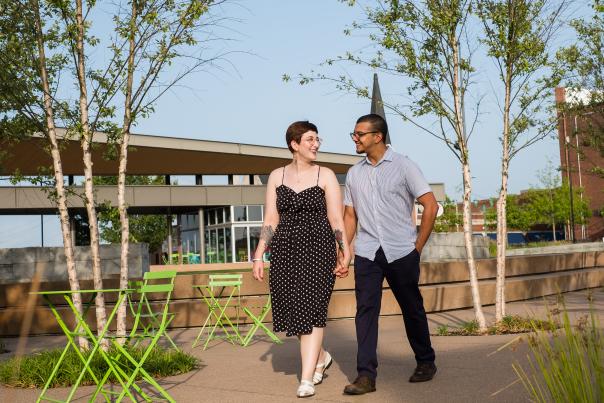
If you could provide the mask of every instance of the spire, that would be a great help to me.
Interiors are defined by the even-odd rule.
[[[377,73],[374,73],[373,80],[372,100],[371,105],[370,113],[379,115],[386,120],[383,103],[380,91]],[[385,144],[390,144],[389,136],[387,133],[385,139]]]

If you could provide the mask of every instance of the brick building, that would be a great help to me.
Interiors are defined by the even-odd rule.
[[[600,212],[604,206],[604,178],[595,173],[594,169],[604,167],[604,154],[590,143],[590,135],[595,130],[604,130],[604,106],[600,105],[583,107],[579,105],[585,105],[589,99],[589,92],[585,91],[577,92],[562,88],[556,88],[555,93],[556,104],[570,106],[570,108],[560,108],[558,124],[558,133],[562,179],[569,182],[573,188],[582,187],[589,201],[589,207],[592,213],[588,225],[575,225],[574,232],[576,240],[601,240],[604,236],[604,218]]]

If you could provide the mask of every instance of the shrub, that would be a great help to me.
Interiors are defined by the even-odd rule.
[[[31,388],[36,387],[43,387],[62,353],[63,349],[55,349],[20,357],[15,357],[0,363],[0,383],[13,387]],[[198,358],[178,350],[160,348],[156,346],[147,359],[143,367],[151,376],[159,378],[188,372],[198,367]],[[70,348],[52,383],[51,387],[61,387],[74,385],[83,367],[83,363],[74,350]],[[89,367],[98,378],[102,377],[108,369],[108,365],[100,354],[96,354]],[[128,352],[137,360],[141,358],[144,350],[137,348],[127,348]],[[95,383],[88,371],[83,378],[82,385],[86,385]],[[115,351],[109,351],[109,355],[115,355]],[[83,352],[84,357],[88,357],[88,352]],[[125,358],[119,362],[127,363]]]
[[[604,344],[594,311],[579,320],[576,326],[572,326],[567,312],[564,307],[562,314],[562,328],[557,331],[535,329],[535,333],[529,337],[530,354],[528,358],[530,368],[528,373],[518,362],[513,366],[516,373],[533,401],[540,402],[599,402],[604,401]]]

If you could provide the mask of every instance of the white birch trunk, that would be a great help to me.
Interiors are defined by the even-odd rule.
[[[465,114],[464,116],[460,80],[460,66],[459,45],[456,36],[452,35],[449,39],[453,53],[453,92],[455,113],[456,131],[461,156],[463,175],[464,192],[463,203],[463,221],[464,239],[467,257],[472,297],[475,313],[476,320],[478,323],[480,331],[486,331],[486,322],[482,308],[479,289],[476,263],[473,252],[473,235],[471,203],[471,178],[468,152],[465,128]]]
[[[38,1],[34,0],[34,10],[36,21],[35,25],[38,49],[39,61],[39,71],[44,95],[43,95],[47,134],[50,145],[55,181],[55,187],[57,194],[57,204],[59,212],[60,222],[69,283],[71,291],[79,291],[80,287],[76,272],[69,216],[67,207],[62,164],[56,132],[54,120],[54,112],[50,95],[50,85],[48,79],[46,64],[44,41]],[[82,302],[80,293],[74,293],[71,298],[77,311],[81,316],[83,312]],[[82,337],[78,337],[78,343],[81,349],[85,350],[89,348],[89,344],[86,338]]]
[[[505,85],[504,113],[503,120],[502,154],[501,167],[501,186],[497,203],[497,259],[496,282],[496,322],[502,321],[505,314],[505,289],[506,267],[507,229],[507,194],[510,156],[510,112],[511,94],[512,66],[508,65],[506,72]]]
[[[469,164],[463,164],[463,180],[464,184],[463,207],[463,222],[464,238],[468,264],[470,283],[475,316],[481,331],[486,331],[486,320],[482,308],[478,282],[477,268],[473,252],[473,238],[471,200],[471,176]]]
[[[77,65],[76,68],[80,93],[79,101],[80,113],[80,121],[82,133],[81,143],[83,154],[84,171],[85,181],[85,200],[89,223],[92,262],[93,280],[94,289],[99,290],[103,289],[103,282],[100,261],[98,223],[95,206],[95,199],[93,185],[91,145],[92,145],[92,134],[90,130],[89,123],[87,99],[87,89],[85,73],[84,32],[84,28],[82,0],[76,0],[76,27],[77,31],[76,42]],[[96,297],[95,302],[97,326],[97,332],[101,332],[105,326],[106,322],[106,314],[104,296],[103,292],[99,292]],[[103,347],[108,348],[107,340],[103,340]]]
[[[121,244],[120,267],[120,289],[126,289],[128,286],[128,267],[129,245],[129,222],[125,194],[125,187],[127,167],[129,138],[132,119],[132,89],[134,69],[134,61],[136,24],[135,23],[137,15],[136,1],[132,1],[132,8],[130,30],[129,47],[128,68],[125,97],[125,105],[120,153],[118,179],[118,205],[121,227]],[[122,337],[119,342],[124,342],[123,336],[126,334],[126,306],[125,302],[118,308],[117,317],[117,335]]]
[[[507,205],[507,193],[508,167],[509,161],[502,161],[502,183],[497,204],[497,254],[496,289],[496,322],[500,322],[506,314],[505,309],[505,290],[506,268],[507,231],[507,221],[506,217]]]

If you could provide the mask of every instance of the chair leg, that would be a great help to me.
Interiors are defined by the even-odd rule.
[[[244,307],[243,310],[250,318],[254,323],[248,332],[244,339],[242,344],[244,347],[249,345],[254,335],[260,327],[267,335],[271,340],[277,344],[282,344],[282,342],[269,328],[264,325],[263,321],[270,309],[271,308],[265,307],[261,311],[260,315],[256,316],[246,307]]]

